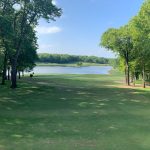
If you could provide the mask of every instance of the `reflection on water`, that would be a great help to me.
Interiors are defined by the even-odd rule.
[[[80,67],[70,67],[54,66],[36,66],[33,71],[36,74],[108,74],[109,72],[112,68],[111,66],[96,66]]]

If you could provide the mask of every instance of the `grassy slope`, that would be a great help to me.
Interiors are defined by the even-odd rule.
[[[38,63],[35,65],[40,66],[58,66],[71,67],[78,67],[77,63],[64,64],[50,63]],[[82,63],[82,66],[109,66],[109,64],[104,64],[90,63]]]
[[[32,80],[26,78],[19,82],[21,87],[14,91],[9,89],[8,87],[0,87],[0,150],[150,150],[150,89],[142,90],[144,89],[128,89],[119,87],[120,81],[122,81],[122,76],[114,75],[59,75],[43,76],[37,77]]]

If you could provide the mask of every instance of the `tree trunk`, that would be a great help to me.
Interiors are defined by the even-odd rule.
[[[11,88],[14,89],[17,87],[17,64],[16,60],[13,60],[11,63],[11,69],[12,67],[11,74]]]
[[[143,65],[143,72],[142,70],[143,74],[143,88],[146,88],[145,77],[145,65]]]
[[[150,87],[150,73],[148,73],[148,77],[149,85]]]
[[[7,79],[10,80],[10,67],[8,67],[8,68],[7,71],[8,69]]]
[[[24,71],[22,71],[22,77],[24,77]]]
[[[136,82],[135,71],[133,74],[133,85],[135,88],[135,80]]]
[[[125,82],[127,86],[127,71],[125,67]]]
[[[135,72],[135,76],[136,80],[139,80],[139,73],[137,72]]]
[[[7,58],[6,53],[4,57],[3,68],[2,81],[2,85],[6,84],[5,83],[5,81],[7,77],[6,78],[6,74],[7,68],[6,70],[7,62]]]
[[[128,61],[126,61],[126,83],[129,87],[130,85],[130,74]]]
[[[127,85],[130,86],[130,75],[129,64],[127,64]]]
[[[129,63],[129,52],[127,50],[124,56],[125,60],[125,64],[126,74],[126,82],[127,86],[130,86],[130,76]]]
[[[19,70],[18,73],[18,78],[21,79],[21,74]]]

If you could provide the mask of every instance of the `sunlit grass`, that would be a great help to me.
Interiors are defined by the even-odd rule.
[[[117,75],[115,72],[110,75],[59,75],[41,76],[30,79],[26,77],[21,80],[17,89],[13,90],[9,89],[9,83],[6,87],[0,86],[0,150],[59,150],[149,150],[150,148],[150,100],[150,89],[143,89],[121,88],[123,81],[123,75]]]

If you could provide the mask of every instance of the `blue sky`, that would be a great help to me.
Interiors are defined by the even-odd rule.
[[[140,8],[144,0],[55,0],[56,5],[57,5],[63,9],[63,14],[61,18],[57,18],[55,22],[46,23],[44,20],[40,20],[39,25],[37,28],[38,41],[39,47],[38,53],[59,53],[64,54],[87,55],[93,55],[103,57],[114,57],[115,55],[111,52],[110,52],[99,46],[100,38],[103,32],[105,32],[108,28],[113,27],[117,28],[121,26],[126,24],[132,17],[136,15]]]

